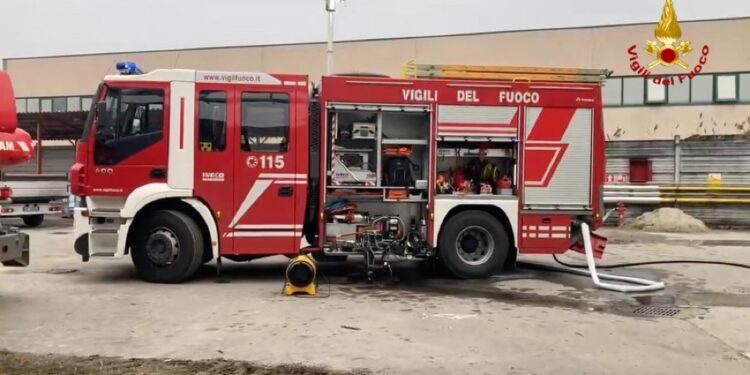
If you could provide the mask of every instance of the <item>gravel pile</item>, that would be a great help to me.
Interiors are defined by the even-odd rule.
[[[627,229],[640,230],[650,232],[690,233],[704,233],[709,231],[705,224],[700,220],[693,217],[676,208],[658,208],[660,209],[645,213],[636,218],[634,221],[627,225]]]

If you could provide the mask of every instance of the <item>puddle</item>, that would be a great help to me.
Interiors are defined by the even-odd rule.
[[[564,308],[588,311],[606,312],[606,306],[595,304],[576,298],[548,294],[544,295],[526,291],[502,289],[495,286],[496,280],[491,281],[483,280],[430,280],[416,285],[350,285],[337,287],[338,291],[348,295],[375,298],[381,298],[387,295],[392,301],[400,301],[406,303],[420,303],[427,302],[436,297],[479,298],[510,304],[554,308]]]
[[[710,308],[716,306],[750,307],[750,295],[710,292],[695,289],[695,285],[688,286],[676,284],[670,285],[668,289],[657,294],[632,295],[593,289],[589,279],[556,273],[534,272],[524,272],[519,274],[492,278],[483,280],[425,279],[418,283],[407,285],[399,282],[366,284],[350,283],[346,285],[338,284],[337,292],[356,298],[374,298],[386,302],[400,302],[404,304],[422,304],[431,302],[440,297],[467,298],[476,298],[520,306],[527,306],[570,309],[589,312],[597,312],[637,318],[684,318],[704,314]],[[504,282],[522,279],[556,284],[558,290],[544,289],[536,289],[530,284],[520,288]],[[651,278],[666,271],[655,269],[640,269],[627,272],[628,275]]]

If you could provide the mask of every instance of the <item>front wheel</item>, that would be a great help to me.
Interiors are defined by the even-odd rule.
[[[455,276],[464,279],[488,277],[495,273],[506,260],[510,250],[510,244],[507,233],[499,221],[487,212],[471,210],[462,212],[450,218],[444,226],[439,239],[439,256],[446,269]]]
[[[178,211],[166,210],[161,210],[139,219],[132,229],[131,244],[132,260],[139,275],[143,279],[150,282],[165,283],[179,283],[193,276],[200,266],[204,255],[204,244],[202,232],[196,223],[187,215]]]

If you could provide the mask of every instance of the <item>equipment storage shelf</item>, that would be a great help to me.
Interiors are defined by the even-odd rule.
[[[388,199],[388,191],[383,191],[381,198],[386,202],[426,202],[429,159],[430,113],[426,107],[419,110],[412,109],[405,111],[399,108],[391,108],[384,106],[368,106],[342,105],[328,108],[328,118],[332,125],[327,163],[328,176],[327,187],[328,192],[339,189],[372,189],[397,187],[411,191],[417,190],[418,180],[423,198],[415,199]]]
[[[383,172],[383,184],[386,188],[383,198],[385,202],[416,203],[425,203],[427,199],[427,188],[429,157],[430,116],[428,112],[383,112],[382,117],[382,137],[383,159],[381,168]]]
[[[380,174],[379,169],[380,148],[378,126],[380,119],[379,113],[375,111],[363,111],[347,110],[330,113],[329,120],[332,124],[330,137],[331,141],[330,148],[330,157],[327,161],[328,166],[329,186],[342,187],[379,187]]]
[[[331,201],[341,199],[345,199],[350,201],[365,202],[374,202],[383,200],[383,187],[352,187],[332,186],[328,186],[326,194],[327,196],[327,201]]]
[[[436,201],[437,200],[464,199],[468,200],[472,199],[477,200],[514,200],[518,198],[513,195],[484,194],[439,194],[435,196]]]
[[[436,199],[516,199],[517,166],[518,144],[515,140],[509,138],[503,140],[493,141],[489,140],[479,141],[438,141],[436,156],[437,173],[436,178]]]
[[[429,142],[425,139],[383,139],[382,144],[385,145],[416,145],[427,146]]]

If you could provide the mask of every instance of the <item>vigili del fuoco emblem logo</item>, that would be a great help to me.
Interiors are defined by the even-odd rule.
[[[628,50],[631,71],[645,78],[649,78],[653,69],[678,67],[681,72],[674,77],[654,77],[654,83],[667,86],[682,83],[687,79],[691,79],[701,72],[708,59],[709,49],[708,45],[704,45],[701,49],[697,64],[691,67],[687,60],[690,55],[694,55],[690,40],[683,40],[681,30],[672,0],[666,0],[661,17],[654,31],[655,41],[648,40],[643,50],[651,57],[649,62],[642,64],[638,53],[638,47],[635,43]]]

